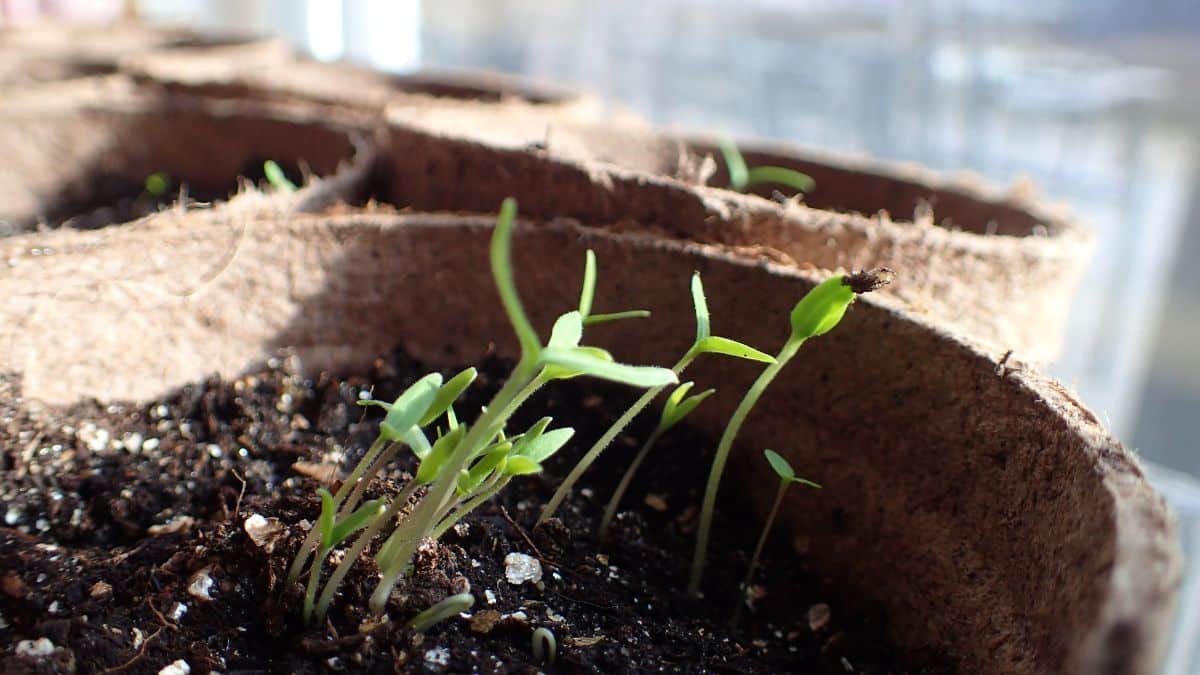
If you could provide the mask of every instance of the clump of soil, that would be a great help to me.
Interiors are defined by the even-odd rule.
[[[727,625],[755,531],[732,517],[716,528],[707,601],[690,600],[682,591],[703,478],[713,442],[684,425],[665,437],[631,491],[608,544],[599,545],[590,538],[610,491],[654,420],[647,414],[611,447],[556,519],[535,530],[537,511],[574,460],[632,400],[635,392],[582,380],[559,383],[529,402],[514,422],[521,429],[545,414],[577,431],[574,442],[548,466],[548,475],[519,481],[419,555],[414,575],[395,590],[387,622],[372,622],[364,609],[378,572],[366,555],[348,577],[325,625],[305,627],[296,620],[300,589],[283,587],[287,566],[319,508],[314,492],[328,466],[349,467],[376,436],[379,411],[355,405],[364,392],[388,401],[425,371],[399,351],[362,376],[303,375],[297,356],[282,354],[260,371],[231,381],[211,380],[185,387],[152,405],[90,404],[54,411],[23,401],[11,380],[0,380],[0,672],[154,673],[182,659],[193,672],[534,672],[729,671],[752,672],[899,672],[877,626],[845,616],[785,550],[767,556],[756,592],[759,598],[736,632]],[[405,627],[406,620],[446,595],[470,590],[476,601],[471,611],[418,636]],[[489,356],[460,410],[477,410],[498,387],[509,366]],[[533,662],[530,637],[537,627],[550,628],[559,644],[555,666]],[[371,488],[374,494],[395,493],[413,467],[406,458]],[[541,580],[511,583],[506,566],[538,562]]]

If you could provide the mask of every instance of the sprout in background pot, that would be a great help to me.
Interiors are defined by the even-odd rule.
[[[775,499],[764,523],[762,531],[750,560],[746,575],[740,589],[739,601],[730,625],[735,626],[739,619],[758,564],[766,542],[787,490],[792,484],[797,483],[820,489],[820,484],[796,476],[792,467],[784,458],[772,450],[766,449],[764,454],[770,466],[780,479]]]
[[[734,442],[748,415],[771,383],[809,338],[823,335],[836,327],[857,295],[873,291],[889,283],[893,275],[890,270],[882,269],[832,277],[817,285],[796,304],[790,315],[791,334],[774,359],[750,387],[731,417],[722,435],[711,468],[704,497],[688,589],[693,596],[699,593],[720,480]]]
[[[653,432],[649,435],[632,462],[628,467],[613,494],[607,506],[600,525],[599,532],[600,538],[604,538],[622,499],[637,471],[659,438],[669,430],[681,422],[706,398],[714,393],[714,388],[692,396],[686,396],[694,383],[687,382],[678,386],[666,400],[658,424]]]
[[[723,138],[719,145],[726,164],[731,189],[740,192],[744,192],[754,185],[768,183],[784,185],[792,188],[799,194],[810,192],[815,189],[815,183],[811,177],[804,173],[783,167],[773,166],[760,166],[749,168],[735,143],[731,139]]]

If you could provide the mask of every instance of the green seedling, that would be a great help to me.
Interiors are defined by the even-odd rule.
[[[731,339],[711,335],[709,311],[700,276],[697,272],[691,279],[691,291],[697,328],[694,342],[670,371],[678,377],[699,356],[706,353],[717,354],[766,363],[773,363],[774,358],[756,349]],[[544,522],[553,516],[581,477],[616,437],[667,385],[652,386],[624,412],[594,444],[572,469],[544,508],[538,522]],[[588,283],[585,276],[584,297],[588,295]]]
[[[171,187],[171,180],[169,175],[163,171],[157,171],[150,174],[145,178],[144,185],[145,192],[152,197],[157,198],[164,196]]]
[[[531,638],[531,650],[534,663],[542,663],[543,661],[548,665],[552,665],[555,663],[557,654],[557,642],[553,632],[544,627],[539,627],[533,631]]]
[[[277,190],[287,193],[296,192],[297,186],[286,175],[281,166],[273,160],[266,160],[263,165],[263,169],[264,175],[269,184]]]
[[[746,595],[750,588],[754,573],[760,560],[766,542],[787,490],[793,484],[801,484],[820,489],[820,484],[796,476],[792,467],[783,457],[768,448],[764,454],[770,466],[780,480],[775,499],[767,517],[748,566],[747,572],[740,589],[741,595],[731,622],[732,627],[737,625],[743,608]]]
[[[318,580],[323,562],[332,550],[351,535],[366,526],[380,512],[382,505],[381,500],[372,500],[365,503],[358,509],[343,518],[338,518],[336,512],[337,508],[332,494],[324,488],[319,488],[318,493],[321,500],[321,512],[315,529],[320,537],[316,557],[311,567],[310,575],[305,594],[303,613],[306,621],[311,620]]]
[[[801,193],[811,192],[815,187],[815,183],[811,177],[804,173],[783,167],[773,166],[760,166],[749,168],[737,146],[731,139],[725,138],[718,144],[725,161],[730,182],[730,189],[743,193],[756,184],[775,184],[787,186]]]
[[[707,482],[689,581],[689,594],[698,595],[703,573],[718,489],[729,454],[744,422],[767,388],[808,339],[822,335],[833,329],[841,320],[857,295],[873,291],[890,282],[892,275],[891,270],[883,269],[834,276],[817,285],[796,304],[790,315],[791,335],[775,357],[750,387],[732,415],[720,439]]]
[[[405,446],[420,460],[414,478],[369,521],[326,582],[312,610],[313,617],[323,620],[342,580],[373,540],[385,538],[375,557],[382,576],[369,601],[371,612],[381,615],[395,585],[409,571],[415,551],[423,540],[435,539],[518,476],[539,473],[544,462],[570,440],[572,429],[549,429],[550,419],[543,419],[521,434],[509,434],[505,428],[513,413],[542,386],[555,380],[585,375],[645,388],[664,387],[678,381],[675,373],[665,368],[621,364],[604,350],[580,344],[590,312],[590,295],[583,307],[559,316],[544,347],[524,312],[513,278],[511,239],[516,212],[515,200],[504,201],[492,238],[490,254],[493,275],[503,307],[519,340],[521,356],[508,379],[471,425],[457,419],[453,404],[476,376],[471,368],[444,382],[438,373],[420,379],[391,403],[363,401],[386,409],[379,436],[329,502],[331,512],[351,515],[368,482]],[[289,584],[297,579],[313,550],[320,552],[321,537],[315,534],[303,543],[289,573]],[[445,416],[448,428],[431,442],[424,428]]]
[[[470,609],[474,603],[474,596],[470,593],[462,593],[449,596],[418,614],[407,624],[414,632],[424,633],[437,624]]]
[[[669,395],[664,404],[658,425],[645,441],[622,477],[607,506],[600,525],[599,532],[601,539],[605,537],[622,499],[634,476],[654,445],[662,435],[681,422],[706,398],[714,393],[715,389],[709,389],[699,394],[686,396],[693,385],[691,381],[680,385]]]

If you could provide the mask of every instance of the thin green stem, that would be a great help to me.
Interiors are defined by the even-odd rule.
[[[615,515],[620,503],[634,476],[650,451],[662,434],[662,428],[657,428],[649,436],[643,444],[632,462],[628,467],[609,501],[599,527],[599,537],[603,540],[607,535],[607,531]]]
[[[500,431],[526,388],[537,379],[537,351],[525,353],[511,375],[493,399],[487,410],[469,430],[451,456],[427,495],[411,514],[410,520],[416,532],[423,533],[432,529],[443,504],[456,484],[459,472],[470,459],[492,438]],[[383,576],[369,600],[371,611],[378,616],[383,612],[395,583],[404,572],[411,557],[420,541],[420,537],[414,537],[412,541],[407,542],[389,559],[381,562]]]
[[[330,551],[322,546],[318,548],[316,555],[310,569],[310,573],[305,592],[303,610],[303,619],[305,623],[310,623],[313,614],[316,592],[323,563],[329,552]]]
[[[376,517],[359,536],[338,565],[326,583],[317,602],[316,615],[318,619],[323,620],[342,580],[347,575],[354,564],[381,528],[393,519],[408,502],[419,486],[415,481],[410,481],[405,487],[391,502],[385,512]]]
[[[511,477],[506,477],[481,491],[467,501],[459,505],[454,511],[443,518],[440,523],[429,536],[436,541],[462,519],[476,508],[495,495],[511,481]]]
[[[646,390],[609,428],[577,463],[572,469],[545,506],[537,524],[539,524],[553,517],[558,509],[582,476],[623,429],[655,398],[665,389],[665,385]],[[697,354],[690,349],[676,364],[672,369],[677,376],[681,375]]]
[[[760,536],[753,553],[744,579],[740,587],[738,602],[731,623],[731,627],[736,627],[744,607],[746,593],[752,582],[754,573],[759,562],[769,534],[790,483],[786,480],[781,480],[774,502],[765,522]]]
[[[368,465],[373,462],[375,457],[384,447],[386,439],[381,435],[373,442],[362,458],[339,488],[334,496],[334,506],[340,505],[365,471]],[[289,570],[286,584],[289,586],[298,580],[309,557],[319,544],[320,535],[317,527],[313,526],[309,532],[298,551]]]
[[[768,365],[751,386],[731,417],[720,440],[707,482],[689,581],[688,592],[693,595],[698,595],[705,565],[710,532],[721,478],[733,444],[742,426],[749,414],[769,385],[795,355],[803,344],[805,339],[789,339],[781,349],[774,363]]]

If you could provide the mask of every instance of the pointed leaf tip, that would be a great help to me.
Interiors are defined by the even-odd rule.
[[[789,463],[781,456],[773,450],[767,449],[764,454],[773,471],[783,480],[788,481],[792,481],[795,477],[794,471]]]

